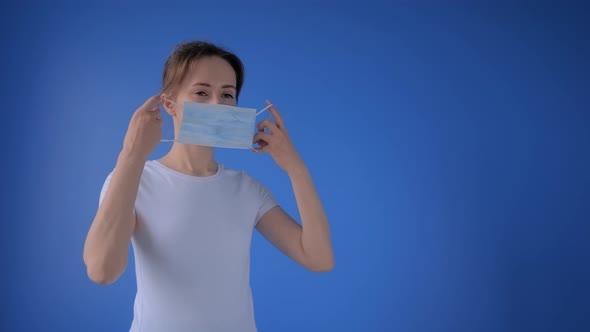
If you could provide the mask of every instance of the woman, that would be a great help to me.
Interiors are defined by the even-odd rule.
[[[252,232],[254,228],[279,250],[305,268],[316,272],[332,270],[334,263],[328,222],[308,169],[292,144],[281,116],[273,106],[268,107],[275,121],[265,120],[257,124],[258,132],[252,140],[261,147],[252,150],[258,153],[269,153],[290,178],[301,218],[301,225],[283,210],[266,187],[245,172],[230,169],[215,161],[212,147],[174,142],[168,154],[157,160],[147,160],[162,138],[159,104],[172,116],[177,136],[182,120],[184,102],[236,105],[243,82],[243,65],[237,56],[210,43],[190,42],[179,45],[164,65],[162,94],[150,98],[132,116],[116,166],[106,179],[100,195],[100,204],[85,241],[84,258],[89,278],[100,285],[114,283],[126,269],[129,243],[134,249],[137,287],[131,331],[256,331],[249,277],[249,257]]]

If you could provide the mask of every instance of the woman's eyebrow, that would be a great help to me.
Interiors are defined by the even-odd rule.
[[[191,86],[198,86],[211,87],[211,84],[202,82],[198,82],[196,83],[195,83]],[[231,85],[223,85],[222,88],[231,88],[235,90],[237,90],[237,88],[235,86]]]

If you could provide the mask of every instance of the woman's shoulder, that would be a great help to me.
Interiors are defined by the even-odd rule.
[[[256,188],[264,187],[261,180],[260,180],[254,175],[244,169],[239,169],[224,167],[223,175],[229,179],[247,184]]]

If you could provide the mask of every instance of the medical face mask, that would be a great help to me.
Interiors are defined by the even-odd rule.
[[[177,138],[173,140],[167,139],[161,142],[176,142],[186,144],[226,148],[247,149],[253,148],[253,140],[256,117],[272,105],[269,105],[257,113],[255,109],[216,104],[211,104],[191,102],[185,102],[184,105],[181,124]],[[178,104],[168,100],[170,102],[178,106]]]

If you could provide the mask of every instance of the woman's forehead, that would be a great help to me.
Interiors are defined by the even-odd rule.
[[[185,83],[191,85],[199,83],[207,84],[213,87],[221,87],[230,85],[236,87],[236,74],[231,65],[226,61],[218,57],[206,57],[194,61],[188,68]]]

